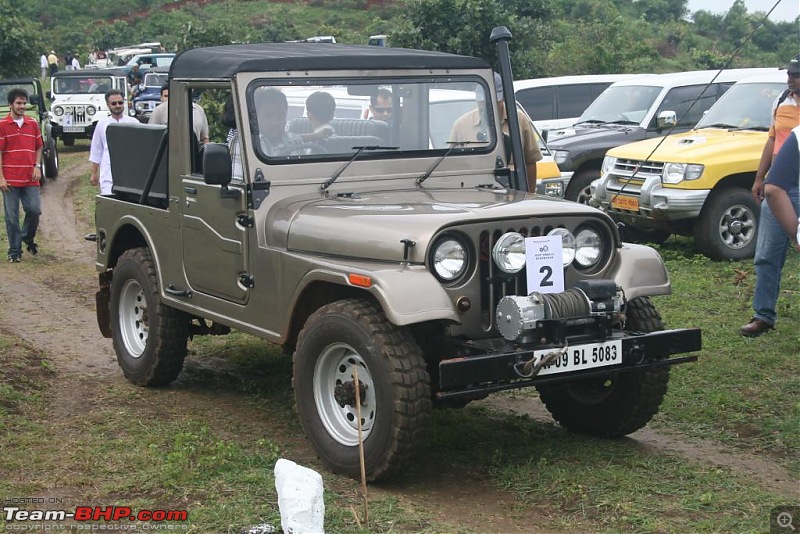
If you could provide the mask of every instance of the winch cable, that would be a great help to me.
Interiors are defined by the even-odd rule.
[[[714,76],[703,89],[703,90],[676,122],[669,129],[662,137],[646,158],[641,163],[650,162],[653,155],[661,145],[677,126],[703,96],[708,89],[720,75],[722,71],[728,68],[733,60],[738,56],[742,49],[752,38],[755,33],[764,26],[764,22],[768,19],[771,14],[783,0],[777,0],[770,10],[764,16],[757,25],[732,54],[723,66]],[[636,177],[640,169],[644,165],[638,165],[627,179],[624,180],[619,190],[615,193],[611,199],[610,204],[612,204],[625,189]]]
[[[537,375],[543,367],[557,358],[562,356],[567,353],[568,349],[567,344],[563,347],[559,348],[555,348],[550,352],[543,355],[541,359],[537,360],[535,356],[526,362],[522,364],[522,371],[518,369],[519,365],[515,365],[513,368],[516,373],[522,378],[530,379]]]

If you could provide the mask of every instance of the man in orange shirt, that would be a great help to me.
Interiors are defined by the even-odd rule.
[[[752,188],[752,193],[756,201],[761,204],[757,242],[754,262],[756,281],[752,305],[754,314],[750,322],[740,328],[740,334],[749,337],[757,337],[772,329],[777,321],[776,306],[780,290],[781,273],[790,241],[764,200],[764,181],[775,156],[793,129],[800,124],[800,53],[788,62],[786,66],[788,89],[778,98],[773,106],[773,120]],[[790,198],[796,198],[798,190],[789,191]]]

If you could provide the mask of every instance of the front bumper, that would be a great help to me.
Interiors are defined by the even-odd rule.
[[[592,196],[599,207],[616,219],[647,227],[657,226],[661,222],[681,221],[698,217],[710,192],[707,188],[694,190],[666,188],[661,184],[660,176],[652,176],[627,182],[628,178],[610,173],[603,176],[592,188]],[[631,209],[629,204],[623,207],[619,205],[626,200],[635,200],[639,209]]]
[[[85,139],[91,139],[97,124],[97,121],[87,125],[74,126],[65,128],[61,124],[51,121],[51,135],[63,139],[65,136],[74,138]]]
[[[663,366],[668,366],[697,360],[697,356],[671,357],[672,355],[698,351],[702,348],[701,329],[675,329],[624,336],[619,330],[603,341],[619,339],[622,345],[622,360],[620,364],[581,371],[527,378],[521,378],[520,368],[534,357],[534,351],[542,348],[479,353],[475,351],[467,356],[444,360],[439,363],[439,391],[435,394],[439,400],[474,397],[478,394],[520,388],[547,383],[555,383]],[[578,357],[578,353],[570,351],[568,345],[567,352],[569,358]],[[561,347],[552,347],[555,351]],[[573,345],[578,346],[586,341]]]

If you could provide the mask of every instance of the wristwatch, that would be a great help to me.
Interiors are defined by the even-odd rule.
[[[34,167],[39,168],[41,169],[42,167],[42,165],[37,163],[37,164],[34,165]]]

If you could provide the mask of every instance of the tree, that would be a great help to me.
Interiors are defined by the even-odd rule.
[[[44,52],[44,45],[40,36],[41,27],[37,24],[20,18],[7,0],[0,0],[0,78],[9,78],[33,75],[38,72],[40,55]]]

